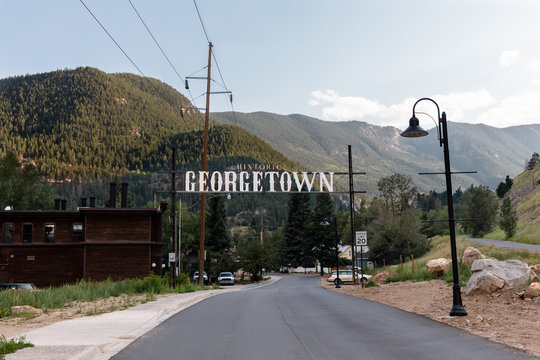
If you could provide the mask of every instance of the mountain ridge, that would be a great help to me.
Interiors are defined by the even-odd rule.
[[[352,145],[354,171],[366,171],[366,180],[357,180],[360,187],[372,194],[377,194],[376,183],[380,178],[397,172],[412,176],[414,182],[421,191],[427,192],[431,190],[444,191],[444,176],[417,176],[421,172],[444,172],[443,151],[437,149],[439,145],[435,128],[429,130],[430,134],[424,138],[408,139],[400,136],[401,130],[391,126],[377,126],[364,121],[328,122],[301,114],[282,115],[264,112],[240,113],[220,112],[211,115],[218,122],[233,123],[260,137],[289,157],[312,168],[343,171],[348,168],[347,145]],[[477,125],[473,124],[448,122],[448,134],[452,172],[477,171],[477,174],[457,174],[453,176],[454,190],[460,187],[483,184],[495,189],[498,183],[504,179],[506,175],[515,176],[522,171],[525,162],[535,150],[535,146],[540,140],[540,124],[518,126],[501,129],[482,124]]]

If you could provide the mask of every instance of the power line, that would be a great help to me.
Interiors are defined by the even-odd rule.
[[[142,71],[122,48],[119,44],[105,27],[88,7],[83,0],[79,0],[87,10],[109,37],[116,45],[139,72],[142,76],[146,78],[146,75]],[[149,81],[149,84],[157,90],[159,89],[154,85],[152,81]],[[186,129],[189,129],[187,122],[183,119]],[[133,7],[139,16],[140,20],[144,22],[140,16],[135,8]],[[180,111],[179,109],[175,109],[172,107],[173,111],[175,110]],[[158,47],[161,48],[158,43]],[[164,54],[167,59],[168,60],[167,56]],[[146,29],[150,32],[148,28]],[[128,1],[131,3],[131,0]],[[151,34],[154,39],[153,35]],[[146,23],[145,26],[146,28]],[[157,45],[157,40],[156,43]],[[176,73],[176,68],[175,71]],[[179,77],[178,73],[177,74]]]
[[[206,38],[207,42],[210,43],[210,41],[206,27],[204,23],[196,1],[197,0],[193,0],[194,5],[199,19],[204,33]],[[229,90],[226,85],[216,57],[215,54],[215,49],[212,53],[212,57],[216,66],[217,70],[222,82],[222,86],[225,90],[229,91]],[[232,104],[232,94],[230,98],[230,103],[233,115],[233,118],[236,126],[236,120],[234,112],[234,108]]]
[[[131,6],[144,26],[151,37],[173,70],[181,81],[183,83],[185,81],[172,63],[170,59],[165,52],[142,17],[139,12],[136,8],[131,0],[128,0]],[[187,89],[190,97],[194,106],[196,105],[192,94],[190,90],[188,89]],[[185,123],[186,125],[187,127],[187,123]]]
[[[193,0],[194,5],[196,9],[199,19],[205,35],[207,42],[210,43],[210,40],[205,26],[200,13],[199,9],[197,5],[196,0]]]
[[[180,75],[170,60],[149,28],[134,5],[131,0],[128,0],[133,9],[139,18],[150,35],[161,52],[168,62],[169,64],[172,68],[183,84],[184,80]]]
[[[142,71],[129,56],[122,48],[118,43],[102,24],[87,6],[84,2],[83,0],[79,0],[95,20],[110,38],[122,52],[126,57],[133,65],[139,72],[143,77],[146,77]]]

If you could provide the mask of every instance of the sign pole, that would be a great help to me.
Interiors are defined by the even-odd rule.
[[[353,284],[357,284],[356,263],[356,243],[354,240],[354,190],[353,177],[352,162],[352,158],[351,145],[348,145],[348,153],[349,171],[348,176],[349,174],[349,186],[350,208],[350,221],[351,245],[352,249],[353,275]]]

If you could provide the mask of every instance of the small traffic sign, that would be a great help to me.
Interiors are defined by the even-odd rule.
[[[356,231],[356,245],[359,246],[367,246],[367,231]]]
[[[174,252],[172,253],[167,254],[169,255],[169,261],[170,263],[174,263],[176,259],[175,253]]]

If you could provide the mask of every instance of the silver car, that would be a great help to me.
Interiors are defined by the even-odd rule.
[[[219,285],[234,285],[235,280],[233,274],[230,272],[221,272],[219,276],[218,277],[218,281]]]

